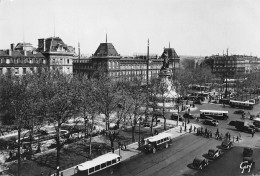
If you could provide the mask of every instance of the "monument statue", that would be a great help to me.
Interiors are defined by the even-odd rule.
[[[167,51],[165,50],[162,55],[161,57],[164,59],[162,68],[160,69],[165,69],[169,68],[169,59]]]

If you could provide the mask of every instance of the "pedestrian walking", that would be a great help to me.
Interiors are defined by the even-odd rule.
[[[182,133],[182,127],[180,125],[180,133]]]
[[[253,129],[252,134],[252,139],[254,136],[255,131]]]
[[[196,127],[194,125],[194,133],[196,131]]]
[[[239,136],[237,136],[236,141],[239,142]]]
[[[229,142],[231,140],[231,136],[229,132],[228,134],[228,136]]]

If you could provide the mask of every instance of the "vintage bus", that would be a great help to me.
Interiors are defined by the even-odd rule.
[[[208,117],[216,119],[224,120],[228,119],[229,115],[228,117],[228,111],[211,110],[210,110],[200,110],[200,118],[204,119]]]
[[[259,103],[259,98],[257,97],[258,98],[248,100],[247,102],[253,103],[254,105]]]
[[[144,151],[147,152],[157,153],[155,152],[158,150],[164,148],[168,148],[170,143],[172,142],[171,138],[171,134],[167,133],[161,133],[157,135],[146,139],[144,147]]]
[[[254,103],[247,101],[248,102],[240,101],[230,100],[229,104],[230,106],[231,107],[236,108],[247,109],[251,109],[249,110],[253,109]]]
[[[75,173],[80,176],[87,176],[105,169],[108,168],[110,168],[109,172],[112,173],[115,166],[116,165],[119,163],[120,163],[120,156],[116,154],[112,153],[108,153],[100,156],[92,160],[88,161],[85,162],[79,165],[75,168]]]

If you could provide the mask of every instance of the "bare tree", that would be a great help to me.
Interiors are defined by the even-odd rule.
[[[57,175],[59,174],[60,166],[60,151],[63,145],[63,143],[60,136],[61,134],[61,127],[63,123],[67,122],[67,120],[73,116],[73,112],[75,112],[75,110],[74,101],[77,100],[73,90],[73,86],[71,86],[71,77],[72,76],[63,74],[58,71],[53,71],[55,72],[51,72],[46,75],[44,83],[45,85],[42,90],[43,92],[45,102],[45,106],[47,113],[47,120],[54,125],[56,132],[56,138],[55,136],[56,144],[57,155],[56,162],[56,167]]]
[[[137,123],[139,120],[139,126],[140,124],[141,118],[144,113],[141,109],[144,107],[144,103],[145,104],[147,99],[146,94],[143,90],[141,84],[142,86],[142,81],[136,78],[134,78],[132,82],[127,82],[124,84],[125,92],[126,97],[123,98],[123,112],[128,114],[131,119],[132,119],[131,123],[132,129],[132,142],[136,141],[135,140],[135,132]]]
[[[18,155],[18,176],[20,175],[21,163],[21,134],[22,130],[25,125],[25,123],[27,116],[30,112],[31,98],[31,91],[30,87],[31,81],[31,77],[30,75],[26,75],[19,77],[17,77],[13,75],[5,75],[1,77],[1,91],[0,89],[1,95],[1,102],[0,104],[4,105],[7,109],[11,116],[14,117],[14,125],[15,123],[17,130],[18,128],[18,149],[17,147]]]
[[[97,102],[99,107],[99,112],[105,115],[105,124],[106,132],[109,138],[111,145],[112,150],[114,148],[114,144],[113,143],[118,135],[119,134],[119,130],[114,130],[116,129],[111,130],[110,127],[111,120],[110,118],[111,114],[117,111],[118,105],[122,100],[122,96],[120,96],[120,85],[118,82],[112,81],[108,76],[107,78],[106,74],[99,73],[99,75],[97,79],[96,80],[95,86],[95,90],[97,98]]]

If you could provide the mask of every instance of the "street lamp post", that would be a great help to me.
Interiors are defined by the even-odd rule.
[[[141,127],[141,123],[142,117],[140,117],[139,120],[139,138],[138,143],[139,149],[141,146],[141,132],[140,131]]]

